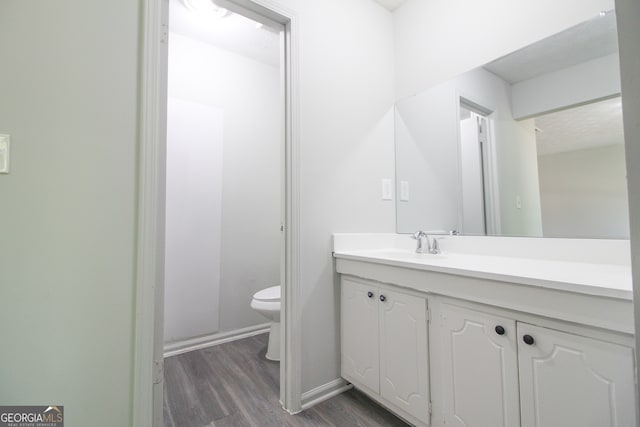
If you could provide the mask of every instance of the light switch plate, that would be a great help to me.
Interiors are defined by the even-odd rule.
[[[390,179],[382,179],[382,199],[385,200],[391,200],[393,199],[392,194],[392,180]]]
[[[0,172],[5,174],[9,173],[10,147],[10,135],[0,135]]]
[[[409,201],[409,182],[407,181],[401,181],[400,201]]]

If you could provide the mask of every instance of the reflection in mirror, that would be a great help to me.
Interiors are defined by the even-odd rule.
[[[597,17],[399,102],[395,108],[396,178],[399,197],[397,203],[397,232],[408,233],[418,230],[457,230],[466,235],[489,235],[602,238],[628,238],[628,215],[620,98],[620,85],[615,18],[613,11]]]
[[[538,157],[538,168],[543,231],[545,235],[569,237],[629,238],[629,225],[621,98],[611,99],[541,116],[535,119]]]
[[[460,159],[462,202],[462,228],[467,234],[482,235],[487,234],[486,217],[492,214],[486,211],[485,200],[486,196],[484,172],[487,167],[486,153],[488,113],[467,100],[460,99],[460,120],[459,124],[460,146]]]

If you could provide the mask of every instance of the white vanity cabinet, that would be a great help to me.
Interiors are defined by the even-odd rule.
[[[415,424],[429,425],[429,375],[427,302],[425,298],[398,291],[390,287],[342,278],[341,283],[341,344],[342,376],[355,385]]]
[[[603,341],[518,322],[518,347],[522,427],[607,427],[636,425],[633,349]]]
[[[440,319],[436,324],[442,329],[440,334],[443,387],[443,421],[447,426],[464,427],[511,427],[518,426],[520,422],[518,380],[518,369],[516,333],[516,321],[445,303],[439,304]]]
[[[506,427],[586,427],[635,426],[635,396],[633,352],[631,348],[603,341],[533,325],[463,307],[442,303],[439,307],[440,314],[443,390],[443,423],[450,426],[481,427],[485,426]]]
[[[379,381],[380,377],[379,360],[380,339],[379,335],[379,309],[378,300],[379,292],[377,288],[348,280],[343,280],[341,295],[341,366],[342,376],[351,382],[363,385],[375,393],[380,393]]]

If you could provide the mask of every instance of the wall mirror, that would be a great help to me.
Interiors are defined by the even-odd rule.
[[[615,13],[610,11],[454,78],[396,103],[395,113],[397,233],[411,233],[417,230],[457,230],[464,235],[483,235],[585,238],[629,238],[629,226],[617,39]]]

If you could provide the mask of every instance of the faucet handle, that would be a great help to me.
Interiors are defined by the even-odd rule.
[[[428,234],[421,230],[420,230],[411,235],[411,236],[413,239],[418,240],[426,236]]]
[[[428,234],[421,230],[410,236],[417,241],[417,245],[416,250],[417,253],[423,253],[428,252],[431,248],[431,244],[429,243],[429,239]]]
[[[439,254],[440,252],[440,250],[438,240],[440,240],[440,238],[433,237],[432,240],[432,246],[430,250],[430,253],[435,254]]]

